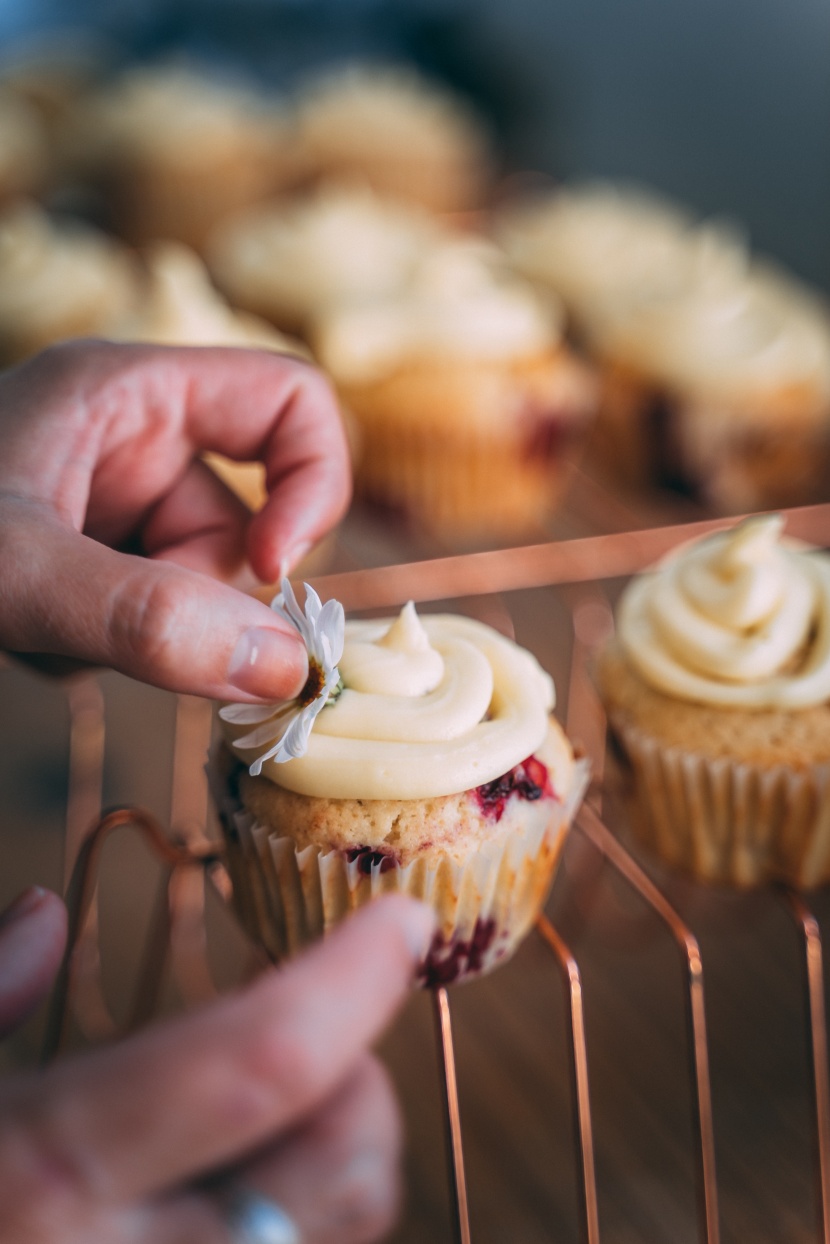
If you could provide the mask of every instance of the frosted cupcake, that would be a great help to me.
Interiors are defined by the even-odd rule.
[[[79,335],[107,335],[137,297],[137,270],[133,258],[121,244],[90,227],[77,222],[53,220],[34,204],[18,203],[0,215],[0,363],[14,363],[51,344]]]
[[[560,313],[540,301],[530,286],[510,275],[498,250],[480,239],[451,240],[425,254],[411,283],[393,297],[359,305],[344,305],[318,318],[312,343],[317,359],[332,377],[361,434],[361,456],[356,468],[356,486],[368,498],[404,512],[418,524],[444,535],[515,537],[538,529],[558,499],[595,406],[593,378],[562,343]]]
[[[310,166],[323,179],[362,180],[382,194],[415,202],[435,212],[465,211],[480,206],[489,177],[491,160],[490,145],[485,128],[472,109],[454,94],[420,76],[410,68],[357,66],[325,75],[308,85],[297,100],[300,138]]]
[[[164,242],[147,249],[143,277],[135,304],[112,328],[108,335],[114,339],[172,345],[213,346],[234,346],[266,349],[307,359],[308,354],[299,342],[278,332],[266,322],[252,315],[234,311],[212,285],[206,268],[196,253],[180,243]],[[234,462],[217,453],[207,452],[202,456],[214,472],[254,511],[260,509],[267,497],[264,465],[257,462],[246,463]]]
[[[606,320],[594,334],[595,351],[602,362],[604,382],[603,420],[619,452],[626,441],[650,445],[651,457],[646,473],[653,481],[679,482],[720,512],[735,512],[801,503],[826,495],[830,451],[830,311],[819,299],[794,280],[756,263],[744,269],[726,264],[698,271],[688,284],[640,301]]]
[[[132,69],[79,107],[72,126],[72,144],[78,165],[92,175],[108,199],[113,226],[133,243],[140,244],[162,238],[179,239],[199,249],[217,223],[241,208],[263,199],[297,175],[291,125],[274,102],[251,88],[181,66],[162,65]]]
[[[450,614],[418,618],[411,604],[397,618],[347,623],[340,657],[335,601],[323,606],[310,594],[304,619],[291,598],[287,610],[306,629],[310,656],[310,682],[295,706],[228,706],[220,712],[230,752],[224,752],[225,783],[220,801],[237,908],[247,928],[277,958],[293,952],[381,892],[405,892],[434,905],[439,929],[420,975],[425,984],[442,984],[487,970],[513,953],[543,904],[587,775],[552,716],[553,683],[530,654],[482,624]]]
[[[287,331],[309,332],[316,317],[333,305],[388,296],[410,280],[423,252],[434,243],[438,232],[432,221],[419,210],[385,201],[363,186],[327,190],[280,205],[261,208],[233,219],[214,236],[207,256],[215,279],[234,304],[264,316]]]
[[[602,322],[610,310],[623,308],[647,296],[667,292],[687,282],[689,265],[695,263],[696,232],[692,218],[676,205],[645,190],[602,182],[567,187],[514,204],[499,215],[495,234],[516,267],[525,276],[562,299],[576,328],[590,346],[595,323]],[[730,240],[736,248],[740,242],[716,231],[706,230],[703,238]]]
[[[781,541],[782,519],[774,515],[753,519],[727,532],[683,548],[655,570],[632,581],[619,602],[617,638],[602,654],[597,672],[610,726],[631,779],[631,833],[662,860],[706,880],[746,886],[776,879],[809,888],[830,879],[830,559],[826,554]]]

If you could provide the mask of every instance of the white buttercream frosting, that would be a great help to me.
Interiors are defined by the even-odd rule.
[[[413,160],[428,154],[449,155],[473,153],[483,155],[488,144],[479,120],[460,98],[408,68],[394,66],[376,67],[354,65],[322,76],[308,86],[299,101],[300,124],[303,136],[311,148],[323,157],[358,158],[361,152],[387,151],[395,157]]]
[[[123,247],[89,226],[67,221],[57,224],[35,204],[21,203],[9,208],[0,219],[0,327],[12,335],[25,335],[28,326],[46,340],[53,329],[56,341],[66,330],[107,332],[115,315],[122,312],[134,292],[133,266]]]
[[[130,69],[80,109],[76,124],[97,155],[131,158],[173,159],[186,163],[198,164],[217,150],[232,150],[241,143],[282,141],[286,123],[273,102],[246,85],[226,80],[190,67],[174,64],[161,64]]]
[[[418,209],[381,200],[365,187],[331,189],[281,206],[258,208],[229,222],[216,237],[209,260],[223,286],[247,303],[304,317],[333,302],[385,296],[409,280],[425,248],[433,243],[438,227]]]
[[[423,256],[408,284],[385,299],[369,303],[335,306],[318,319],[314,340],[316,355],[337,380],[348,383],[370,381],[396,369],[402,362],[423,359],[460,358],[509,359],[531,356],[551,349],[560,342],[561,314],[552,305],[541,301],[530,286],[508,273],[502,252],[481,238],[465,237],[444,241]]]
[[[649,685],[670,696],[719,707],[797,709],[818,705],[830,699],[830,557],[780,541],[783,520],[775,514],[748,520],[734,529],[685,548],[655,570],[632,581],[621,599],[618,626],[619,639],[631,664]]]
[[[554,700],[553,682],[531,654],[482,623],[457,615],[427,615],[420,621],[411,605],[396,619],[347,622],[344,652],[339,664],[345,690],[317,716],[305,756],[277,765],[266,761],[261,775],[299,794],[332,798],[381,799],[420,799],[460,793],[497,778],[534,753],[547,737]],[[563,738],[562,775],[566,788],[571,757]],[[242,728],[225,725],[226,737],[232,742]],[[237,752],[247,764],[251,753]]]
[[[139,301],[130,314],[117,324],[110,335],[118,339],[177,345],[201,345],[258,347],[304,355],[303,348],[259,318],[234,311],[212,285],[206,267],[196,253],[181,243],[161,241],[149,249],[146,256],[146,278]]]
[[[747,261],[746,250],[735,230],[715,223],[696,227],[691,217],[675,205],[647,192],[613,184],[597,183],[565,188],[520,205],[504,213],[497,233],[515,265],[527,275],[551,285],[581,322],[589,330],[609,312],[647,297],[685,288],[697,272],[743,269]]]
[[[606,346],[659,382],[677,389],[732,395],[767,389],[771,386],[806,383],[830,394],[830,315],[820,300],[795,281],[758,264],[748,272],[724,269],[701,274],[686,288],[642,300],[615,323],[609,322],[604,335]]]

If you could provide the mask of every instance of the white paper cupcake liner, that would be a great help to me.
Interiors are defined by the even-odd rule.
[[[438,931],[418,977],[424,985],[445,984],[487,971],[511,955],[530,928],[547,896],[568,828],[581,801],[588,779],[588,763],[579,760],[567,800],[552,806],[549,817],[531,817],[524,833],[513,830],[459,861],[446,851],[419,856],[405,866],[391,861],[391,857],[358,856],[350,861],[342,851],[309,846],[298,850],[292,840],[256,822],[253,816],[225,797],[223,815],[229,869],[234,887],[234,904],[244,927],[276,961],[295,953],[359,907],[384,893],[405,893],[431,904],[438,914]]]
[[[704,880],[749,887],[777,879],[808,889],[830,879],[830,766],[816,766],[799,773],[782,766],[766,768],[724,759],[712,759],[664,746],[634,727],[614,723],[614,730],[631,765],[633,784],[630,829],[636,840],[666,864],[687,871]]]

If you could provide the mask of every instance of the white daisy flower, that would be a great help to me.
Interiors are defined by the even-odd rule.
[[[280,592],[271,603],[271,608],[297,630],[307,647],[309,671],[305,685],[295,699],[266,705],[238,704],[226,705],[218,711],[225,722],[257,726],[251,732],[235,740],[235,745],[244,748],[268,748],[250,764],[249,773],[258,776],[268,759],[281,763],[305,754],[315,718],[328,701],[337,694],[340,677],[337,666],[343,652],[345,619],[343,605],[334,599],[322,604],[318,595],[308,584],[304,584],[306,595],[304,613],[300,608],[288,578],[282,578]]]

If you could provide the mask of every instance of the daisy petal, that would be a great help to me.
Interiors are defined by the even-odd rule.
[[[234,724],[256,724],[266,720],[274,715],[274,704],[257,705],[236,703],[223,706],[219,711],[219,716],[221,720]]]

